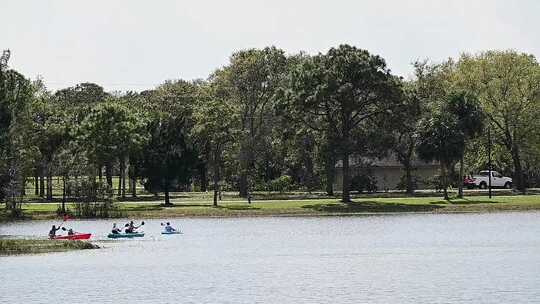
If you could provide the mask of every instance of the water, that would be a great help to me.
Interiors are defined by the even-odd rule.
[[[73,221],[68,223],[78,231],[94,233],[103,249],[35,255],[0,257],[0,303],[281,303],[540,303],[540,212],[522,213],[376,216],[366,217],[273,218],[204,219],[179,219],[174,221],[186,234],[161,236],[160,220],[147,221],[144,227],[146,235],[143,239],[109,241],[104,238],[114,221]],[[21,236],[45,235],[53,222],[37,221],[0,225],[0,233]]]

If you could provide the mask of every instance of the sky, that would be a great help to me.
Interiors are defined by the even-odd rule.
[[[437,62],[451,57],[456,58],[463,52],[473,53],[490,49],[513,49],[540,57],[540,0],[445,0],[391,0],[368,1],[271,0],[185,1],[157,0],[153,1],[97,0],[88,1],[68,0],[56,1],[0,0],[0,49],[11,49],[10,67],[31,78],[41,75],[51,91],[84,82],[95,82],[109,91],[143,90],[153,88],[168,79],[190,79],[205,78],[216,69],[226,65],[231,54],[237,50],[275,45],[290,54],[304,51],[310,54],[324,53],[330,48],[346,43],[382,56],[393,73],[408,78],[412,76],[412,61],[427,59]]]

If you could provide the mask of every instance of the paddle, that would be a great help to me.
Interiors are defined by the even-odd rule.
[[[66,231],[65,230],[65,228],[61,226],[69,219],[69,216],[66,214],[64,214],[63,219],[63,221],[59,224],[57,229],[55,230],[58,230],[62,228],[62,230]],[[49,237],[51,237],[51,235],[49,232]]]
[[[62,223],[58,225],[58,228],[60,228],[66,221],[70,219],[70,218],[66,213],[63,217],[63,219]]]
[[[137,228],[145,224],[145,223],[143,220],[140,225],[135,228]],[[126,222],[125,227],[127,227],[131,224],[129,223],[127,223]]]
[[[133,228],[131,233],[136,233],[136,229],[137,229],[145,224],[145,223],[143,220],[139,226],[137,226],[133,225]],[[129,227],[131,223],[126,223],[124,227]]]

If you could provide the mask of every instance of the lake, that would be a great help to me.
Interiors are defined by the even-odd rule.
[[[114,221],[124,225],[125,220],[68,221],[68,225],[81,232],[92,232],[94,241],[103,249],[33,255],[0,257],[0,303],[292,303],[540,303],[540,212],[481,214],[434,214],[333,217],[205,218],[175,219],[171,222],[182,229],[184,235],[161,235],[161,223],[167,219],[146,221],[144,238],[108,241],[105,237]],[[45,236],[54,221],[34,221],[0,224],[0,234],[27,237]]]

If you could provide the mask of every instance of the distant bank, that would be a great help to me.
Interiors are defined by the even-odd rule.
[[[221,201],[218,207],[212,206],[212,202],[204,199],[184,201],[180,198],[175,200],[173,204],[166,206],[157,201],[120,202],[114,203],[114,212],[110,212],[110,217],[116,217],[137,219],[156,218],[189,217],[246,217],[269,216],[318,216],[361,215],[392,213],[450,213],[473,212],[489,212],[535,210],[540,210],[540,195],[499,195],[490,199],[486,196],[476,196],[446,201],[438,197],[371,197],[357,198],[352,203],[345,204],[334,198],[308,199],[294,199],[265,200],[255,201],[251,204],[237,200],[231,200]],[[33,203],[24,205],[23,209],[24,219],[28,220],[51,219],[58,218],[58,203]],[[72,213],[75,218],[76,204],[67,204],[67,211]],[[0,218],[4,221],[9,220],[2,206],[0,210]]]

